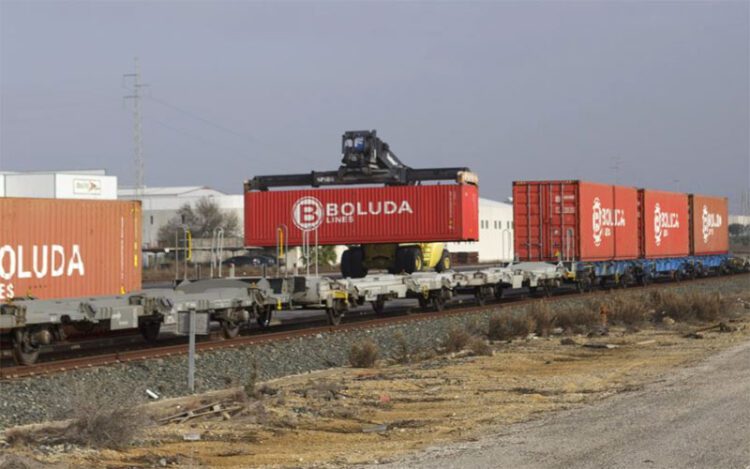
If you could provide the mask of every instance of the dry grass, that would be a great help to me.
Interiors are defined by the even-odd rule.
[[[673,291],[659,290],[651,293],[650,301],[655,311],[655,319],[659,321],[666,317],[679,321],[686,321],[695,320],[707,322],[719,319],[725,311],[727,306],[726,302],[719,293],[710,293],[692,292],[685,294],[679,294]]]
[[[599,311],[589,305],[569,305],[560,307],[555,318],[555,325],[567,332],[578,333],[584,333],[600,324],[600,318]]]
[[[555,316],[552,309],[546,301],[542,300],[533,303],[531,306],[527,308],[527,313],[535,325],[535,331],[537,335],[546,337],[555,326]]]
[[[605,305],[608,311],[608,319],[613,322],[623,324],[627,326],[635,326],[643,323],[649,320],[652,312],[646,299],[639,295],[635,296],[621,293],[613,296]]]
[[[535,322],[526,314],[520,314],[516,315],[507,313],[501,313],[491,317],[489,321],[488,334],[489,339],[494,340],[509,340],[515,337],[525,336],[534,331],[536,327]]]
[[[349,361],[352,367],[359,368],[371,368],[375,366],[379,353],[379,349],[376,343],[371,340],[367,339],[358,344],[352,345],[349,355]]]
[[[447,353],[454,353],[463,350],[469,343],[471,339],[471,335],[464,329],[454,327],[449,330],[443,342],[443,345]]]

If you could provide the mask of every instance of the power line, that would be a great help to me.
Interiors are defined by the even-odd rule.
[[[149,116],[148,120],[174,132],[190,137],[194,139],[202,142],[206,144],[225,148],[226,149],[239,154],[240,155],[244,155],[245,151],[234,147],[212,141],[201,136],[190,132],[186,130],[176,127],[159,120]]]
[[[253,143],[261,143],[256,139],[249,135],[236,131],[197,114],[180,107],[174,105],[162,99],[148,95],[146,98],[162,105],[182,114],[204,123],[217,129],[247,140]]]

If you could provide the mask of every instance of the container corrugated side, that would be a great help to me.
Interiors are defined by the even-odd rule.
[[[464,184],[294,190],[290,191],[253,191],[245,193],[245,240],[247,246],[276,246],[279,226],[288,227],[288,245],[303,245],[303,232],[308,234],[310,243],[323,245],[449,241],[473,241],[478,239],[478,190],[476,186]]]
[[[695,255],[709,255],[726,254],[729,249],[728,214],[728,199],[724,197],[716,197],[693,194],[690,198],[691,222],[691,253]]]
[[[597,261],[633,259],[638,257],[638,191],[634,188],[572,180],[564,181],[516,181],[513,187],[515,239],[515,250],[520,260],[554,261],[558,260]]]
[[[45,299],[119,294],[139,290],[141,286],[140,248],[141,242],[141,202],[14,198],[1,198],[0,203],[0,300],[29,296]]]
[[[643,257],[653,259],[658,258],[679,257],[688,256],[690,252],[689,242],[690,230],[688,195],[683,193],[666,192],[647,189],[641,189],[640,193],[641,201],[642,238],[641,247]]]

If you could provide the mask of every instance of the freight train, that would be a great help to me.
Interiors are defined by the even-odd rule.
[[[597,283],[610,282],[625,286],[635,282],[644,285],[659,277],[683,278],[701,276],[710,271],[725,271],[731,268],[732,260],[728,251],[728,202],[727,198],[668,192],[571,180],[559,181],[515,181],[513,187],[515,238],[515,252],[518,259],[526,261],[563,262],[572,280],[585,290]]]
[[[657,278],[682,278],[750,271],[750,261],[732,257],[728,252],[726,199],[645,190],[577,181],[527,181],[513,183],[516,263],[464,271],[420,272],[395,274],[373,273],[362,278],[282,275],[274,278],[240,278],[204,280],[181,285],[175,289],[132,290],[121,295],[44,299],[16,299],[0,304],[0,334],[11,341],[16,362],[29,365],[37,359],[42,346],[65,339],[64,326],[86,331],[97,326],[107,330],[138,329],[146,340],[156,340],[163,325],[174,325],[180,313],[192,310],[208,314],[211,320],[219,323],[226,338],[235,336],[252,322],[268,328],[273,313],[305,308],[325,310],[329,323],[336,326],[349,308],[369,302],[378,314],[389,300],[412,297],[421,307],[439,310],[456,294],[473,294],[480,305],[509,291],[549,294],[566,285],[584,290],[600,287],[646,284]],[[138,257],[131,244],[140,231],[132,215],[139,205],[115,205],[117,210],[99,208],[98,219],[119,227],[108,234],[114,241],[114,251],[96,249],[98,236],[95,220],[69,228],[83,230],[76,239],[68,240],[79,248],[70,247],[67,264],[56,247],[49,250],[49,269],[74,276],[99,272],[111,285],[103,287],[123,289],[135,273]],[[21,272],[26,277],[44,271],[44,239],[28,238],[3,223],[0,269],[4,280],[15,281]],[[35,203],[48,211],[47,232],[65,231],[65,201],[55,201],[62,206],[49,209],[50,201],[25,204],[26,221],[34,219]],[[6,198],[4,214],[17,210]],[[463,213],[467,220],[476,220],[476,213]],[[86,283],[72,282],[71,288],[75,290]],[[106,262],[119,274],[109,275]],[[56,285],[56,274],[50,274],[50,285]],[[103,257],[90,259],[89,250]]]

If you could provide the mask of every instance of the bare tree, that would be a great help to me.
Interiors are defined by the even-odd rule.
[[[179,208],[176,216],[159,229],[158,240],[161,246],[169,245],[174,243],[175,233],[182,234],[184,225],[190,230],[194,238],[210,238],[216,228],[224,228],[224,237],[237,237],[240,233],[240,226],[237,215],[233,212],[223,211],[213,199],[204,196],[196,202],[194,207],[187,203]]]

